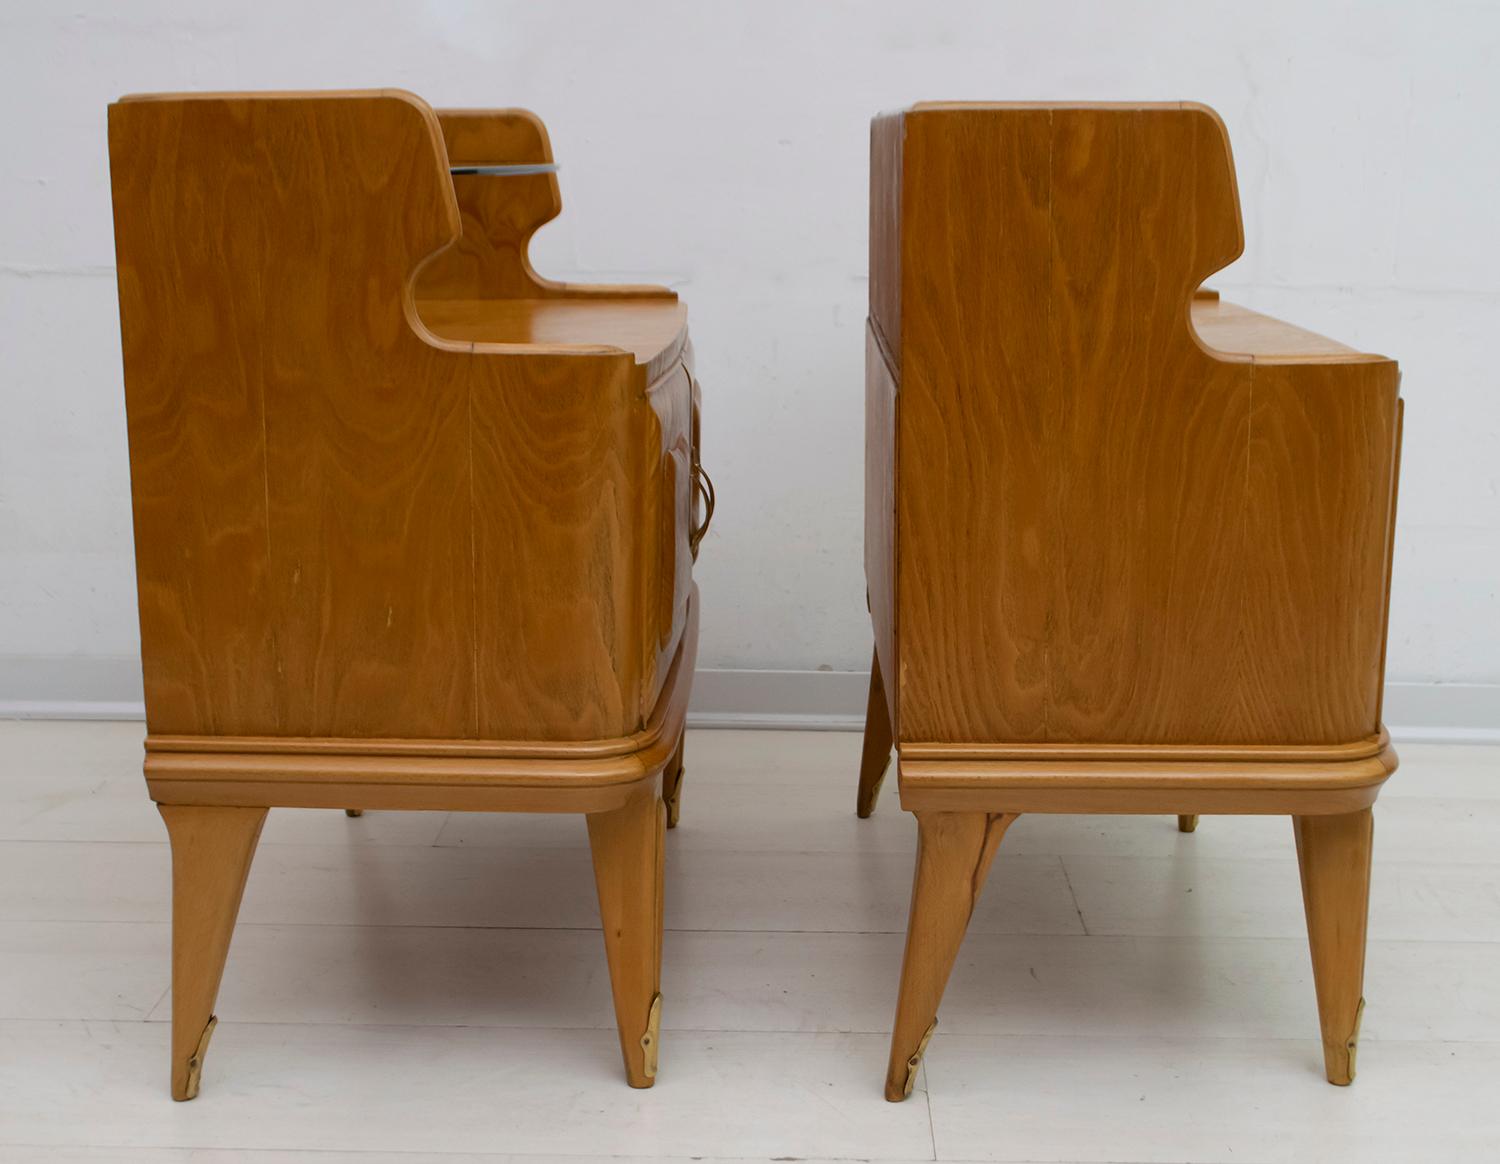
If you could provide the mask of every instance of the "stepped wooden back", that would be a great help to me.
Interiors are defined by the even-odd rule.
[[[434,340],[415,314],[413,277],[426,259],[460,238],[461,222],[437,117],[410,93],[222,95],[126,99],[109,107],[109,131],[148,723],[152,734],[575,740],[618,737],[638,729],[655,695],[643,645],[648,567],[638,530],[661,524],[649,479],[663,440],[632,358],[614,348],[522,349]]]
[[[1397,369],[1392,361],[1360,355],[1270,359],[1210,351],[1195,334],[1188,315],[1196,287],[1243,249],[1238,201],[1226,130],[1213,111],[1192,105],[1128,106],[926,106],[875,120],[872,139],[872,254],[867,576],[898,739],[918,741],[1133,743],[1329,743],[1366,737],[1378,729],[1398,431]]]

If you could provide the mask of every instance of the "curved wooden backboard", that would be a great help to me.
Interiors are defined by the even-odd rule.
[[[463,220],[462,236],[455,246],[434,257],[419,275],[418,297],[472,299],[543,297],[555,293],[555,285],[539,277],[531,266],[527,251],[532,234],[562,211],[556,172],[520,175],[453,174],[452,182]],[[438,114],[450,166],[553,163],[546,127],[536,115],[524,110],[453,110]]]
[[[503,175],[455,173],[452,180],[462,218],[462,235],[456,245],[435,256],[419,274],[417,293],[421,299],[590,298],[639,297],[676,299],[675,293],[661,286],[570,284],[542,277],[531,265],[528,248],[535,231],[558,216],[562,207],[557,173]],[[523,109],[496,110],[442,110],[437,113],[449,161],[453,167],[553,163],[553,155],[546,128],[538,115]]]

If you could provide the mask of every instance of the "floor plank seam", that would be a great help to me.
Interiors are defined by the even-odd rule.
[[[1318,1036],[1247,1035],[1243,1033],[1217,1035],[1188,1033],[1159,1035],[1076,1028],[1066,1031],[1027,1028],[1007,1031],[966,1032],[953,1030],[934,1032],[933,1042],[981,1042],[1046,1039],[1050,1042],[1178,1044],[1187,1043],[1242,1045],[1318,1045]],[[336,1029],[354,1031],[444,1031],[562,1033],[614,1035],[614,1024],[597,1026],[449,1023],[363,1022],[357,1021],[220,1019],[215,1030],[278,1028]],[[852,1038],[888,1038],[888,1029],[809,1030],[793,1028],[676,1027],[664,1024],[663,1029],[677,1035],[715,1037],[729,1035],[829,1039]],[[1500,1038],[1388,1038],[1364,1031],[1360,1045],[1377,1044],[1387,1047],[1455,1047],[1500,1049]],[[0,1018],[0,1026],[43,1025],[107,1025],[113,1027],[166,1027],[168,1019],[74,1018]]]
[[[1057,858],[1071,900],[1080,926],[1084,932],[1081,936],[1087,937],[1092,936],[1085,919],[1067,867],[1067,862],[1060,853]]]

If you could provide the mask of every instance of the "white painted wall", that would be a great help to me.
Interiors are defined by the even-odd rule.
[[[1237,151],[1248,256],[1214,282],[1234,298],[1403,361],[1408,413],[1389,668],[1392,680],[1500,684],[1500,399],[1492,355],[1500,310],[1500,5],[1432,0],[1404,4],[1228,3],[624,3],[32,3],[0,6],[0,661],[67,688],[68,668],[28,671],[17,655],[122,660],[137,650],[104,118],[109,99],[142,90],[404,86],[443,106],[524,105],[546,118],[562,170],[565,215],[537,239],[537,265],[561,277],[665,280],[688,299],[706,397],[705,458],[719,485],[719,514],[698,569],[705,597],[704,667],[859,670],[869,659],[861,567],[862,333],[866,294],[867,119],[873,112],[925,98],[1201,99],[1223,113]]]

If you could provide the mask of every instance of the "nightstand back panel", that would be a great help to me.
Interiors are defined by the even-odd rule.
[[[896,553],[895,594],[874,622],[899,628],[899,667],[887,670],[901,741],[1192,744],[1334,743],[1366,737],[1377,730],[1397,428],[1396,373],[1393,362],[1352,354],[1294,366],[1206,349],[1188,321],[1196,288],[1242,250],[1237,193],[1223,124],[1202,107],[1173,107],[923,107],[874,124],[872,254],[879,252],[892,196],[899,205],[899,261],[872,267],[871,316],[880,332],[892,309],[899,312],[893,507],[870,490],[871,528],[889,522]],[[884,142],[900,140],[899,193],[889,191]]]

